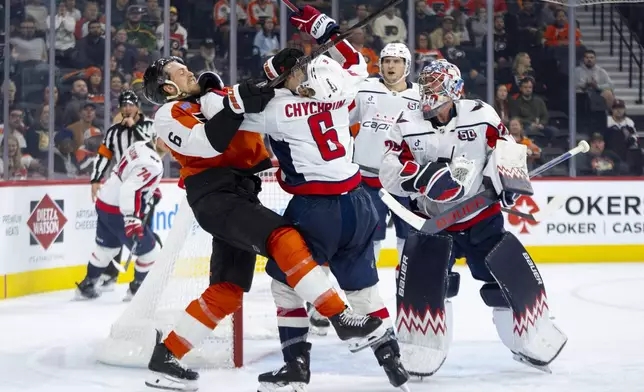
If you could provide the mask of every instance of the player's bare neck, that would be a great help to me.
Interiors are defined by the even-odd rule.
[[[402,92],[406,90],[407,90],[407,82],[404,80],[392,85],[390,85],[386,84],[386,85],[390,91],[397,92]]]

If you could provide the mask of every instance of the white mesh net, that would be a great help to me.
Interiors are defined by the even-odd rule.
[[[212,237],[199,227],[185,198],[180,206],[172,228],[166,240],[159,260],[148,276],[137,294],[124,312],[112,326],[109,337],[97,348],[97,359],[101,362],[117,366],[146,367],[155,343],[155,330],[160,329],[166,336],[172,329],[174,324],[189,302],[201,295],[208,285],[209,265]],[[192,350],[183,360],[187,365],[200,368],[241,366],[239,354],[242,350],[242,339],[234,339],[234,334],[243,334],[244,339],[256,339],[277,338],[275,313],[269,287],[270,279],[258,279],[256,275],[251,292],[245,295],[243,309],[245,327],[243,333],[239,321],[241,312],[223,321],[202,345]],[[263,204],[279,213],[283,212],[291,196],[280,189],[274,178],[274,170],[261,173],[262,191],[259,196]],[[259,257],[255,272],[263,274],[266,259]]]

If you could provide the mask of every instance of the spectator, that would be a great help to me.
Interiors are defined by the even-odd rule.
[[[543,100],[533,94],[533,90],[534,84],[533,80],[529,78],[525,78],[520,83],[520,97],[510,100],[510,117],[518,117],[522,123],[524,128],[531,132],[541,133],[550,138],[555,134],[554,130],[548,127],[549,113]]]
[[[379,57],[373,49],[369,48],[364,45],[365,41],[365,33],[364,29],[357,29],[348,39],[348,40],[356,50],[362,54],[367,64],[367,70],[370,76],[375,76],[379,74]]]
[[[256,33],[253,44],[255,48],[257,48],[259,54],[264,62],[268,56],[274,56],[280,49],[280,44],[274,30],[275,26],[271,18],[261,21],[262,29]]]
[[[453,17],[447,15],[442,18],[441,26],[433,31],[430,35],[431,48],[436,50],[440,49],[444,46],[443,39],[445,32],[454,32],[455,22]],[[460,45],[460,37],[455,35],[455,45]]]
[[[516,118],[512,118],[509,123],[509,131],[511,135],[514,139],[516,143],[526,145],[527,149],[528,166],[530,169],[534,167],[536,163],[541,157],[541,149],[530,139],[525,136],[523,130],[523,126],[520,119]]]
[[[546,27],[555,23],[555,14],[560,8],[561,10],[561,5],[556,3],[552,3],[548,2],[549,3],[545,3],[541,10],[539,17],[539,25],[540,29],[545,29]]]
[[[594,133],[590,139],[590,151],[585,154],[580,154],[577,159],[578,174],[585,176],[616,176],[626,171],[625,167],[618,155],[611,151],[605,149],[605,144],[603,136],[599,133]]]
[[[76,21],[72,13],[67,10],[66,6],[66,2],[59,2],[57,12],[55,16],[55,36],[54,41],[56,65],[66,68],[74,68],[73,52],[76,44],[74,33]],[[50,18],[47,18],[47,26],[48,32],[50,27]],[[49,40],[51,42],[51,36]]]
[[[21,150],[25,150],[27,146],[26,140],[24,134],[26,127],[24,123],[24,117],[25,115],[24,110],[18,107],[10,108],[9,115],[9,120],[6,127],[9,132],[5,132],[5,124],[0,124],[0,144],[1,146],[3,141],[5,133],[7,134],[16,138],[18,142],[19,146]]]
[[[118,29],[113,36],[113,40],[112,45],[114,47],[117,45],[121,44],[125,45],[126,49],[126,56],[131,58],[135,58],[138,56],[139,52],[138,48],[128,43],[128,32],[124,29]]]
[[[417,75],[421,71],[423,67],[427,65],[433,61],[437,59],[442,59],[443,57],[440,51],[429,48],[430,40],[428,33],[422,33],[418,35],[417,42],[417,47],[415,51],[415,58]]]
[[[88,98],[88,90],[87,83],[82,79],[77,79],[72,83],[71,98],[67,103],[65,107],[64,118],[64,124],[67,125],[77,122],[79,119],[79,113],[85,104]]]
[[[33,19],[35,23],[35,29],[44,32],[47,27],[48,13],[47,7],[42,4],[42,0],[25,0],[25,13]]]
[[[118,97],[123,90],[123,86],[125,82],[123,75],[117,73],[111,75],[110,84],[110,96],[112,112],[112,115],[115,115],[118,111]]]
[[[451,15],[454,19],[454,33],[459,39],[460,45],[464,45],[470,43],[469,33],[466,27],[467,18],[464,13],[459,10],[454,10]]]
[[[169,18],[170,22],[170,37],[175,39],[180,42],[181,47],[186,50],[188,50],[188,33],[186,29],[178,21],[178,12],[176,7],[172,6],[171,5]],[[164,25],[162,22],[156,29],[157,48],[159,49],[163,48],[164,44],[163,38],[164,30]]]
[[[219,74],[221,73],[216,64],[216,52],[214,42],[212,38],[206,38],[201,43],[199,53],[188,60],[188,68],[194,72],[196,76],[198,76],[205,71],[210,71]]]
[[[430,15],[429,12],[429,8],[425,0],[416,0],[415,25],[415,30],[421,34],[425,33],[429,34],[437,25],[437,20],[436,16]]]
[[[24,180],[27,178],[28,172],[26,165],[29,159],[23,159],[24,155],[20,152],[19,141],[15,136],[11,135],[7,137],[8,149],[8,164],[9,180]],[[0,154],[0,181],[4,180],[4,162]]]
[[[348,27],[352,26],[360,22],[369,16],[368,3],[358,3],[355,7],[355,17],[347,22]],[[364,27],[365,37],[373,36],[373,29],[372,24],[368,24]],[[416,30],[420,29],[419,25],[416,25]]]
[[[54,87],[54,112],[55,124],[56,128],[62,127],[64,125],[65,115],[64,107],[60,104],[58,87]],[[46,86],[43,93],[43,98],[41,103],[44,105],[49,105],[49,86]]]
[[[87,176],[91,175],[95,158],[104,136],[95,128],[94,130],[88,130],[84,136],[84,144],[79,147],[74,153],[79,169],[78,175],[83,176]]]
[[[467,57],[466,51],[462,50],[460,46],[456,46],[456,33],[447,31],[449,32],[444,32],[443,41],[444,46],[440,51],[443,57],[444,58],[458,67],[463,75],[467,74],[472,68],[472,65]]]
[[[276,5],[269,0],[251,0],[248,4],[247,10],[248,18],[248,22],[250,26],[255,26],[259,30],[261,29],[261,25],[257,23],[259,23],[261,19],[273,19],[274,25],[278,24],[277,14],[277,10]]]
[[[497,87],[496,91],[494,104],[494,108],[504,124],[509,124],[509,118],[510,104],[508,98],[508,91],[507,86],[500,84]],[[523,131],[523,125],[522,128]]]
[[[539,20],[534,8],[534,0],[523,0],[523,5],[522,9],[517,15],[519,30],[521,34],[520,41],[526,43],[528,47],[532,47],[541,45],[541,34]]]
[[[213,11],[213,19],[217,28],[221,28],[225,25],[227,29],[229,29],[230,23],[230,16],[231,12],[229,0],[219,0],[215,5]],[[246,24],[248,20],[248,16],[241,0],[237,0],[236,14],[237,18],[240,25]]]
[[[467,0],[459,2],[459,8],[463,11],[470,16],[474,15],[476,10],[482,7],[486,7],[486,0]],[[496,14],[505,13],[509,10],[505,0],[493,0],[493,13]]]
[[[163,21],[163,14],[158,0],[146,0],[147,10],[146,14],[144,16],[143,22],[148,25],[154,27],[152,28],[159,26]]]
[[[65,5],[68,13],[72,15],[75,21],[75,23],[79,20],[81,19],[82,15],[80,11],[76,8],[76,0],[65,0]]]
[[[8,101],[9,107],[13,106],[14,104],[17,90],[16,85],[13,81],[9,79],[8,82]],[[4,105],[3,104],[4,99],[5,95],[5,91],[4,89],[5,83],[3,83],[0,92],[2,95],[0,98],[0,104]]]
[[[181,45],[181,42],[176,38],[171,36],[170,41],[170,54],[171,56],[175,56],[181,58],[185,61],[186,56],[187,52]],[[161,51],[162,53],[164,49],[162,47]]]
[[[509,67],[513,58],[516,53],[516,46],[514,38],[506,31],[504,19],[502,15],[496,15],[494,19],[494,55],[495,65],[499,68]],[[486,50],[487,44],[487,39],[484,37],[483,44],[484,51]]]
[[[53,170],[57,178],[73,178],[77,177],[79,169],[77,161],[74,152],[73,134],[71,130],[67,129],[62,130],[57,132],[54,138],[54,144],[55,144],[53,161],[54,165]]]
[[[553,47],[562,46],[568,46],[569,41],[568,34],[569,29],[566,12],[562,9],[557,9],[555,16],[555,20],[554,24],[548,25],[544,33],[544,45]],[[581,31],[576,27],[575,31],[576,47],[581,45]]]
[[[76,47],[76,57],[77,65],[81,67],[99,66],[103,66],[105,55],[105,40],[102,36],[102,25],[99,21],[95,20],[88,23],[88,34],[77,42]]]
[[[116,62],[116,70],[121,73],[126,74],[131,74],[134,67],[136,57],[134,53],[128,51],[128,46],[124,44],[116,44],[113,48],[113,55]]]
[[[90,22],[98,21],[100,24],[101,37],[105,31],[104,17],[99,17],[99,10],[97,2],[94,0],[86,0],[85,6],[82,18],[76,22],[74,35],[77,41],[80,40],[89,34],[89,26]]]
[[[73,132],[74,150],[85,144],[85,139],[87,135],[93,136],[102,132],[95,126],[96,112],[96,106],[92,101],[87,101],[83,106],[79,114],[79,121],[78,121],[70,125],[66,128]]]
[[[454,10],[457,3],[449,0],[427,0],[427,6],[426,12],[430,15],[434,15],[440,17],[444,17],[449,14]]]
[[[27,147],[25,151],[31,156],[40,160],[46,161],[47,159],[49,148],[49,120],[50,112],[49,105],[46,104],[42,106],[39,115],[39,120],[37,124],[29,129],[26,134],[26,139]]]
[[[596,102],[598,98],[605,103],[605,107],[602,105],[598,105],[602,110],[606,108],[611,108],[614,100],[613,88],[613,84],[607,72],[602,68],[596,65],[596,53],[592,50],[587,50],[584,52],[583,65],[577,66],[575,71],[576,77],[577,93],[585,93],[589,96],[591,103]]]
[[[477,49],[481,49],[483,46],[483,40],[487,33],[487,10],[483,7],[478,7],[473,17],[469,18],[466,23],[471,41]]]
[[[47,61],[47,50],[44,38],[35,35],[36,31],[36,21],[30,16],[20,23],[20,33],[18,37],[14,37],[10,39],[11,44],[14,46],[16,55],[16,62],[37,62],[41,63]]]
[[[111,20],[112,26],[119,26],[124,24],[127,20],[127,15],[129,11],[130,0],[113,0],[112,5]]]
[[[145,12],[142,7],[133,5],[128,8],[126,17],[128,19],[122,27],[126,30],[129,44],[139,49],[139,53],[143,55],[143,50],[148,51],[144,54],[148,54],[156,49],[156,37],[151,27],[146,25],[141,22],[142,17]]]
[[[499,82],[507,85],[510,95],[514,95],[519,93],[519,86],[521,81],[526,78],[532,78],[533,82],[535,79],[535,73],[531,65],[531,58],[527,53],[521,52],[516,55],[513,62],[512,68],[504,68],[498,72],[498,78]],[[540,90],[535,88],[537,91]]]
[[[635,124],[632,119],[626,116],[625,111],[625,102],[619,98],[613,101],[612,113],[607,119],[607,128],[603,135],[606,144],[606,148],[614,152],[620,157],[624,157],[628,164],[630,174],[635,175],[642,175],[643,168],[642,165],[642,151],[639,144],[638,136]]]
[[[395,8],[391,8],[386,11],[384,15],[376,19],[373,23],[373,34],[381,39],[384,44],[395,42],[405,43],[407,39],[407,31],[405,21],[395,14]]]

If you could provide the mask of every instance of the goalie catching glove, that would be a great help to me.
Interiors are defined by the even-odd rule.
[[[294,14],[289,18],[292,25],[301,31],[309,34],[315,38],[318,44],[325,44],[330,38],[339,28],[339,27],[335,20],[311,6],[307,5],[298,12]]]
[[[401,185],[402,189],[411,193],[420,193],[426,196],[433,201],[438,202],[448,202],[456,200],[462,197],[465,192],[463,185],[454,178],[450,168],[448,159],[441,158],[435,162],[431,162],[423,166],[414,161],[407,161],[399,174],[402,180]]]

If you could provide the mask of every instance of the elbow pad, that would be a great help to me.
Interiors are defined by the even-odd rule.
[[[204,124],[206,135],[211,145],[217,152],[224,152],[232,140],[244,119],[243,115],[234,113],[233,111],[227,108],[224,108]]]

